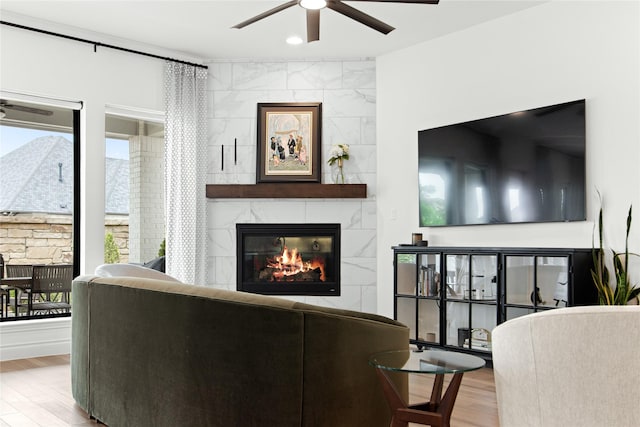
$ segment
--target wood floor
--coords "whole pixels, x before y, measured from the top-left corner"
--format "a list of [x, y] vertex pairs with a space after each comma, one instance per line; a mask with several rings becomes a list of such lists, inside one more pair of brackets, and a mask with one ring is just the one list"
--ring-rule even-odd
[[[465, 373], [460, 387], [451, 418], [451, 427], [498, 427], [499, 423], [494, 381], [493, 370], [489, 368]], [[420, 403], [429, 400], [434, 376], [414, 374], [409, 376], [410, 403]], [[445, 390], [447, 386], [450, 375], [445, 375]], [[421, 425], [409, 423], [409, 427], [417, 427]]]
[[[33, 427], [98, 426], [96, 422], [90, 420], [85, 412], [74, 403], [71, 393], [69, 355], [0, 362], [0, 427]], [[497, 408], [493, 378], [493, 371], [488, 368], [464, 374], [452, 417], [452, 427], [489, 427], [498, 426]], [[411, 404], [426, 400], [430, 394], [432, 375], [410, 375]], [[418, 424], [410, 424], [410, 427], [419, 426]]]
[[76, 405], [71, 393], [69, 355], [0, 362], [0, 427], [36, 427], [97, 426], [97, 422], [92, 422], [84, 411]]

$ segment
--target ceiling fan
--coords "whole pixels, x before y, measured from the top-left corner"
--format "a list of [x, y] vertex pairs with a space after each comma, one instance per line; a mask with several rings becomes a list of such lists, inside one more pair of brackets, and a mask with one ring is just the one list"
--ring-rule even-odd
[[[395, 28], [365, 13], [346, 4], [340, 0], [291, 0], [242, 22], [232, 27], [240, 29], [265, 18], [289, 8], [295, 5], [299, 5], [306, 10], [307, 20], [307, 42], [310, 42], [319, 40], [320, 21], [320, 9], [325, 7], [333, 10], [356, 21], [382, 33], [387, 34], [395, 29]], [[424, 4], [438, 4], [439, 0], [351, 0], [355, 1]]]
[[3, 119], [6, 114], [6, 109], [24, 112], [41, 115], [50, 116], [53, 114], [53, 111], [32, 107], [22, 105], [12, 104], [8, 101], [0, 98], [0, 114]]

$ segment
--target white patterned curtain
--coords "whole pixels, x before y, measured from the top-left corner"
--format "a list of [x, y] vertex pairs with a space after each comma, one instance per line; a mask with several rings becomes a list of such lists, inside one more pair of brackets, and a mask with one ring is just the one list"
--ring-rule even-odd
[[206, 234], [206, 200], [205, 196], [207, 140], [206, 121], [206, 101], [207, 69], [168, 61], [165, 70], [166, 115], [165, 124], [165, 172], [166, 228], [166, 270], [168, 274], [186, 283], [205, 285], [207, 273]]

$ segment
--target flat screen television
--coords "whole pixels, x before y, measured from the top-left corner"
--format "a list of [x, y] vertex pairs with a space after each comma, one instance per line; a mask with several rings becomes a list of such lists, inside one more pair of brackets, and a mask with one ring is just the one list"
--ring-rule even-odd
[[586, 219], [585, 194], [585, 99], [418, 131], [419, 177], [419, 222], [421, 227], [489, 224], [582, 221]]

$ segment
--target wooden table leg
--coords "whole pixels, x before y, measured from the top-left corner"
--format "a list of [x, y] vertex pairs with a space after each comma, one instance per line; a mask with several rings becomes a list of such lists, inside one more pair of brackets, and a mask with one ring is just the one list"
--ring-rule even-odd
[[454, 374], [452, 379], [448, 386], [446, 391], [440, 403], [438, 408], [438, 412], [442, 415], [443, 419], [442, 427], [449, 427], [451, 415], [453, 410], [454, 404], [457, 397], [463, 374], [464, 373], [460, 372]]
[[392, 381], [383, 369], [375, 368], [381, 382], [383, 390], [392, 413], [391, 427], [407, 427], [409, 422], [430, 425], [433, 427], [449, 427], [454, 404], [458, 393], [462, 378], [463, 373], [455, 373], [444, 394], [442, 394], [444, 375], [439, 373], [435, 377], [430, 401], [424, 403], [413, 405], [407, 405]]
[[431, 397], [430, 402], [431, 406], [435, 408], [440, 404], [442, 396], [442, 392], [444, 379], [444, 374], [436, 374], [433, 385]]

